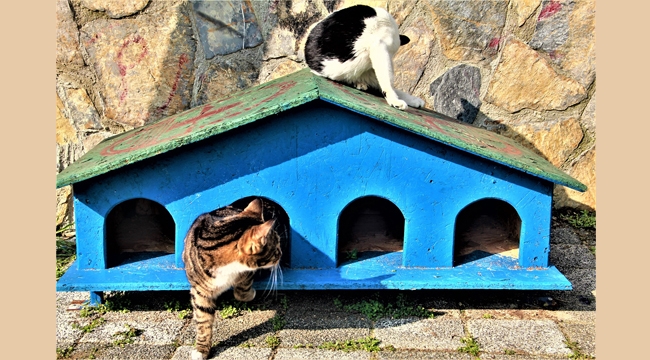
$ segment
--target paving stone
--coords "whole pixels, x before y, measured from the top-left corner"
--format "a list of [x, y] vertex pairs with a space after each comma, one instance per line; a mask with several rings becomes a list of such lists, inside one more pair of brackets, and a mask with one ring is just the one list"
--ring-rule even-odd
[[279, 348], [273, 359], [276, 360], [303, 360], [307, 359], [312, 360], [355, 360], [372, 359], [372, 353], [363, 351], [359, 351], [349, 352], [328, 350], [316, 349], [295, 349]]
[[176, 348], [172, 344], [162, 345], [140, 344], [125, 344], [123, 347], [103, 344], [91, 343], [83, 343], [78, 346], [72, 354], [72, 359], [119, 360], [132, 360], [155, 359], [167, 359], [173, 354]]
[[[270, 348], [259, 348], [255, 347], [251, 348], [233, 347], [217, 347], [212, 349], [207, 359], [228, 360], [265, 360], [270, 358], [272, 351]], [[186, 346], [180, 346], [175, 352], [171, 358], [171, 360], [183, 360], [190, 359], [193, 347], [185, 345]]]
[[595, 356], [596, 344], [596, 330], [595, 323], [586, 324], [568, 323], [560, 324], [559, 326], [564, 332], [569, 340], [576, 343], [581, 352], [587, 355]]
[[460, 340], [464, 335], [463, 324], [461, 320], [457, 319], [427, 319], [407, 318], [405, 319], [381, 319], [376, 322], [375, 327], [374, 334], [377, 339], [381, 340], [384, 346], [391, 345], [398, 349], [433, 350], [456, 350], [463, 345]]
[[[275, 316], [276, 312], [271, 310], [257, 311], [245, 312], [241, 315], [228, 319], [221, 319], [218, 314], [213, 327], [212, 342], [221, 346], [238, 346], [244, 344], [248, 344], [257, 347], [266, 347], [265, 338], [274, 333], [271, 319]], [[192, 320], [180, 335], [179, 342], [183, 344], [193, 344], [196, 337], [196, 325]]]
[[475, 337], [482, 351], [493, 353], [502, 353], [507, 349], [517, 351], [521, 351], [527, 354], [552, 355], [569, 355], [571, 352], [565, 344], [565, 338], [556, 323], [550, 320], [492, 320], [483, 319], [479, 320], [469, 320], [467, 324], [470, 334]]
[[464, 319], [483, 319], [506, 320], [535, 320], [548, 318], [550, 311], [546, 310], [532, 309], [528, 310], [524, 309], [468, 309], [464, 311]]
[[402, 350], [398, 350], [393, 352], [389, 351], [383, 351], [377, 354], [377, 360], [413, 360], [415, 359], [420, 360], [469, 360], [473, 358], [468, 354], [456, 352], [432, 352], [424, 351]]
[[596, 311], [575, 311], [557, 310], [555, 311], [548, 311], [547, 316], [552, 319], [561, 324], [563, 323], [574, 324], [595, 324], [596, 318]]
[[515, 355], [497, 354], [492, 354], [480, 353], [480, 360], [565, 360], [568, 358], [564, 355], [552, 356], [529, 355], [518, 353], [513, 354]]
[[290, 307], [285, 316], [286, 323], [283, 330], [279, 331], [278, 335], [281, 341], [283, 347], [291, 347], [295, 345], [306, 345], [310, 344], [316, 347], [326, 342], [344, 341], [357, 339], [366, 337], [370, 335], [370, 328], [372, 325], [370, 321], [359, 315], [329, 310], [316, 311], [300, 309], [297, 311]]
[[121, 338], [118, 334], [123, 331], [127, 331], [130, 327], [141, 331], [140, 335], [134, 339], [134, 344], [139, 345], [161, 345], [170, 344], [179, 337], [182, 329], [185, 325], [187, 321], [178, 319], [175, 315], [166, 311], [134, 311], [129, 313], [109, 312], [102, 316], [105, 320], [104, 324], [98, 327], [93, 331], [87, 334], [80, 340], [81, 342], [92, 343], [111, 342]]
[[83, 337], [84, 333], [80, 330], [73, 328], [72, 324], [78, 321], [79, 318], [78, 311], [69, 311], [68, 308], [75, 302], [89, 301], [89, 292], [56, 292], [56, 321], [57, 325], [56, 330], [56, 347], [62, 349], [72, 345], [79, 341]]

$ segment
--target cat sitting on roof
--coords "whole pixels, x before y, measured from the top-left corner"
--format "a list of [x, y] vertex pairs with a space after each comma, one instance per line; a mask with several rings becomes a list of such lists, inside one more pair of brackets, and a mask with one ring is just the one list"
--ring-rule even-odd
[[408, 106], [419, 108], [425, 104], [423, 100], [393, 87], [393, 58], [400, 46], [408, 43], [411, 39], [400, 34], [396, 21], [387, 11], [381, 8], [362, 5], [357, 5], [336, 11], [318, 23], [310, 31], [305, 46], [305, 59], [310, 69], [316, 74], [354, 87], [361, 90], [372, 90], [381, 91], [390, 105], [404, 111]]

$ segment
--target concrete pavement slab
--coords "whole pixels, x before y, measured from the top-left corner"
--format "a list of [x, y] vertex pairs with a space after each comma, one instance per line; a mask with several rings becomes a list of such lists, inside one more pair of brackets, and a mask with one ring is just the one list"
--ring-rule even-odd
[[302, 308], [295, 309], [291, 306], [285, 316], [286, 323], [283, 329], [277, 333], [283, 347], [292, 347], [298, 345], [312, 345], [317, 347], [326, 342], [345, 341], [359, 339], [369, 336], [372, 323], [363, 316], [339, 311], [314, 311]]
[[377, 360], [451, 360], [471, 360], [472, 358], [469, 354], [465, 354], [457, 352], [433, 352], [409, 350], [399, 350], [392, 352], [384, 351], [377, 354]]
[[280, 348], [272, 359], [277, 360], [307, 360], [305, 359], [314, 360], [367, 360], [372, 359], [373, 354], [369, 352], [361, 351], [346, 352], [333, 350], [311, 349], [306, 349], [302, 348], [298, 349], [288, 348]]
[[392, 345], [397, 349], [432, 350], [447, 350], [454, 351], [463, 345], [460, 340], [464, 335], [463, 324], [460, 319], [444, 318], [425, 319], [411, 318], [403, 319], [380, 319], [375, 324], [374, 336], [382, 341], [383, 346]]
[[550, 320], [501, 320], [479, 319], [467, 321], [467, 326], [470, 333], [476, 340], [479, 344], [481, 350], [490, 353], [502, 353], [506, 350], [520, 351], [528, 354], [541, 355], [569, 355], [571, 352], [565, 343], [565, 338], [556, 323]]
[[[258, 347], [266, 347], [265, 338], [274, 333], [273, 326], [271, 319], [276, 315], [276, 311], [272, 310], [257, 310], [255, 311], [243, 311], [241, 315], [227, 319], [221, 319], [217, 313], [213, 329], [213, 333], [212, 338], [213, 344], [223, 346], [238, 346], [246, 344]], [[196, 337], [196, 326], [193, 319], [184, 330], [178, 339], [180, 343], [186, 345], [193, 344]]]
[[79, 304], [78, 306], [85, 301], [89, 300], [89, 292], [62, 292], [57, 294], [56, 301], [56, 322], [57, 326], [56, 331], [56, 344], [57, 348], [62, 349], [71, 346], [77, 342], [83, 337], [84, 333], [80, 330], [73, 327], [73, 324], [77, 323], [79, 318], [78, 311], [72, 311], [68, 310], [71, 305], [75, 303]]
[[559, 325], [569, 341], [575, 342], [582, 353], [588, 355], [595, 357], [596, 349], [596, 333], [595, 324], [564, 323], [560, 323]]
[[[233, 347], [213, 347], [213, 348], [208, 357], [209, 360], [266, 360], [271, 357], [272, 351], [270, 348], [263, 348], [255, 347], [251, 348]], [[193, 346], [185, 345], [178, 348], [171, 358], [171, 360], [186, 360], [192, 358], [190, 356]]]

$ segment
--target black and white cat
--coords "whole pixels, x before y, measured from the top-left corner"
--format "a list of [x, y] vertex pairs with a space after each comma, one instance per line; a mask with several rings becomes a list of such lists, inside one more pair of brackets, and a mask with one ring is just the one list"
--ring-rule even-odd
[[419, 108], [424, 105], [424, 100], [394, 88], [393, 83], [394, 74], [392, 60], [400, 45], [405, 45], [411, 40], [400, 33], [395, 19], [383, 8], [358, 5], [336, 11], [315, 25], [309, 33], [305, 46], [305, 59], [309, 67], [315, 74], [364, 90], [372, 89], [382, 91], [389, 105], [404, 110], [409, 106]]

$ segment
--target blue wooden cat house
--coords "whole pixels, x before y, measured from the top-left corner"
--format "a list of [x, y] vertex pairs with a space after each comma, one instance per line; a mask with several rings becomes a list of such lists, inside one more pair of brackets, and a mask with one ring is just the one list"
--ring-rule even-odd
[[[552, 195], [555, 184], [582, 191], [587, 188], [520, 144], [494, 133], [424, 110], [390, 108], [384, 99], [320, 78], [306, 69], [107, 139], [57, 175], [57, 187], [72, 185], [77, 242], [77, 260], [57, 283], [57, 291], [90, 291], [93, 302], [105, 291], [189, 289], [181, 257], [184, 236], [197, 215], [231, 204], [244, 204], [256, 196], [279, 207], [276, 215], [288, 221], [282, 261], [283, 279], [277, 289], [571, 289], [571, 284], [549, 261]], [[255, 284], [262, 289], [268, 285], [262, 278]]]

